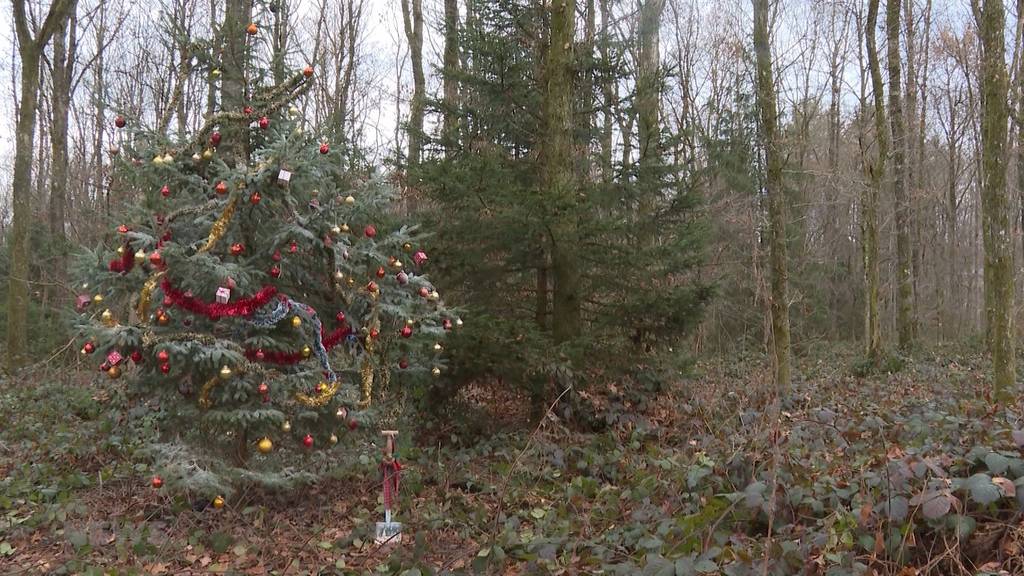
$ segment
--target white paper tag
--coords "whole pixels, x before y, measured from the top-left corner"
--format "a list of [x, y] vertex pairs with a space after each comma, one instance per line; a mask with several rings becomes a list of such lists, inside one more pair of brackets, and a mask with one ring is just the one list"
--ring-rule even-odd
[[402, 524], [398, 522], [376, 522], [376, 532], [375, 541], [377, 545], [392, 544], [400, 544], [402, 540]]

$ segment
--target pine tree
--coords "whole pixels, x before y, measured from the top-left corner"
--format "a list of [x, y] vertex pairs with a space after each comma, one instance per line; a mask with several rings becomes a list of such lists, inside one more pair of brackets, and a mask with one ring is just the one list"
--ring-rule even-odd
[[[226, 109], [212, 116], [189, 142], [168, 142], [118, 116], [118, 126], [126, 125], [118, 178], [139, 197], [125, 212], [115, 238], [117, 254], [104, 247], [83, 254], [80, 274], [84, 291], [78, 298], [83, 350], [111, 379], [126, 378], [131, 398], [156, 412], [160, 435], [151, 447], [161, 483], [211, 497], [228, 495], [242, 483], [282, 489], [315, 478], [332, 463], [316, 449], [331, 449], [345, 430], [372, 422], [379, 414], [369, 401], [394, 378], [403, 385], [442, 374], [441, 342], [447, 329], [462, 323], [444, 307], [432, 282], [423, 274], [428, 262], [420, 229], [402, 223], [390, 208], [395, 193], [384, 179], [345, 172], [348, 160], [302, 128], [293, 102], [307, 91], [314, 70], [309, 67], [279, 85], [263, 88], [250, 84], [244, 109]], [[224, 150], [250, 150], [247, 163], [234, 153], [225, 163]], [[243, 142], [227, 142], [229, 133]]]

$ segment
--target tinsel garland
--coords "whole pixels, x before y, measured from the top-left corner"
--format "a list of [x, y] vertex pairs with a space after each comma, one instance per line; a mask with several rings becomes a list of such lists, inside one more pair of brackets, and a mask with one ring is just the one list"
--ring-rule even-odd
[[252, 296], [232, 302], [222, 304], [216, 302], [208, 303], [189, 295], [184, 291], [174, 287], [166, 277], [161, 281], [161, 288], [166, 296], [177, 306], [193, 313], [202, 315], [212, 320], [216, 320], [225, 317], [249, 317], [258, 309], [266, 305], [277, 293], [277, 288], [273, 286], [265, 286]]
[[362, 396], [359, 404], [360, 408], [365, 409], [369, 407], [371, 403], [374, 374], [371, 358], [373, 347], [373, 339], [367, 337], [365, 345], [366, 354], [364, 355], [360, 369], [361, 381], [361, 390]]
[[327, 404], [339, 389], [339, 384], [336, 380], [331, 382], [321, 383], [322, 387], [319, 392], [312, 396], [301, 393], [295, 394], [295, 400], [301, 404], [308, 407], [321, 407]]

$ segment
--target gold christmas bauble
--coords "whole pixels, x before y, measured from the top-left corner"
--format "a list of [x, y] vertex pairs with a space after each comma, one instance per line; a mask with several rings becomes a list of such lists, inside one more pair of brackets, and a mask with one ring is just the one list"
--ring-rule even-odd
[[337, 435], [332, 433], [330, 437], [329, 436], [329, 441], [331, 445], [337, 444], [338, 440], [338, 439]]
[[121, 367], [116, 365], [111, 367], [106, 371], [110, 379], [118, 379], [121, 375]]
[[355, 199], [353, 195], [349, 195], [344, 199], [345, 203], [351, 205], [355, 203]]
[[162, 165], [164, 161], [163, 160], [163, 156], [162, 156], [158, 154], [152, 160], [153, 164], [158, 165]]
[[403, 267], [403, 263], [399, 260], [395, 260], [393, 263], [394, 268], [399, 269], [400, 269]]
[[169, 164], [173, 163], [174, 159], [172, 155], [168, 153], [163, 156], [163, 163], [165, 164]]
[[336, 225], [331, 228], [331, 233], [334, 235], [338, 235], [342, 233], [342, 228]]
[[122, 255], [123, 257], [124, 251], [124, 246], [119, 246], [116, 251], [118, 255]]
[[345, 224], [342, 224], [341, 227], [340, 226], [342, 232], [347, 233], [350, 231], [350, 227], [349, 227], [346, 222]]
[[354, 286], [355, 282], [353, 278], [352, 277], [348, 277], [350, 278], [347, 278], [347, 283], [349, 287]]
[[93, 303], [98, 304], [103, 302], [104, 298], [102, 294], [95, 294], [93, 298]]
[[442, 373], [441, 372], [440, 368], [436, 367], [434, 367], [433, 369], [432, 367], [432, 372], [433, 376], [437, 377], [438, 376]]
[[291, 323], [293, 327], [298, 328], [302, 325], [302, 318], [296, 315], [291, 318]]
[[441, 351], [443, 348], [443, 346], [439, 343], [435, 343], [434, 348], [435, 351]]
[[428, 300], [433, 301], [437, 301], [439, 298], [439, 293], [435, 290], [428, 295]]
[[114, 321], [114, 317], [112, 312], [108, 309], [105, 309], [101, 314], [101, 321], [105, 324], [109, 326], [113, 325]]
[[202, 154], [202, 158], [205, 160], [209, 160], [213, 158], [214, 153], [212, 149], [208, 148], [205, 148]]
[[213, 499], [212, 504], [215, 509], [221, 509], [224, 507], [225, 503], [224, 499], [220, 496], [218, 496]]
[[219, 372], [219, 376], [222, 380], [226, 380], [230, 379], [233, 374], [232, 370], [226, 365], [223, 365]]
[[410, 318], [406, 320], [406, 325], [410, 326], [414, 326], [415, 324], [415, 320]]
[[221, 76], [221, 70], [218, 68], [213, 68], [215, 69], [211, 70], [211, 75], [215, 78], [217, 78]]
[[298, 116], [299, 114], [299, 109], [295, 106], [290, 106], [288, 112], [292, 117]]
[[336, 270], [334, 274], [334, 279], [339, 282], [343, 280], [344, 279], [344, 275], [340, 270]]
[[170, 322], [170, 318], [168, 315], [164, 314], [160, 314], [157, 318], [158, 325], [165, 326]]
[[286, 420], [282, 423], [281, 428], [281, 430], [286, 433], [290, 432], [291, 430], [291, 426], [290, 421]]
[[461, 318], [457, 318], [455, 323], [457, 327], [459, 327], [463, 326], [463, 321]]
[[412, 244], [407, 242], [403, 244], [403, 250], [407, 252], [410, 252], [412, 249]]
[[273, 446], [272, 442], [268, 437], [264, 437], [258, 442], [257, 447], [261, 453], [266, 454], [272, 451]]
[[297, 136], [302, 136], [303, 132], [303, 129], [300, 127], [296, 127], [294, 130], [294, 135]]
[[304, 358], [308, 358], [311, 354], [311, 350], [309, 346], [304, 346], [302, 350], [302, 355]]
[[147, 255], [144, 250], [139, 249], [134, 255], [134, 260], [136, 265], [143, 265], [147, 259]]
[[192, 160], [197, 163], [201, 161], [203, 159], [202, 158], [201, 154], [197, 152], [192, 155]]

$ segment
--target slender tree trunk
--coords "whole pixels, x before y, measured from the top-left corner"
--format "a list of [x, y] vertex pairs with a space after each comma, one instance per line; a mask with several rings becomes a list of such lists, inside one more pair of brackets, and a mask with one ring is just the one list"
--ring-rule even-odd
[[[248, 50], [246, 28], [251, 21], [252, 3], [248, 0], [226, 0], [223, 24], [221, 30], [221, 41], [224, 47], [222, 63], [222, 109], [229, 111], [240, 111], [246, 106], [248, 90], [246, 68]], [[219, 149], [229, 165], [242, 166], [248, 162], [249, 154], [248, 130], [244, 126], [230, 123], [222, 128], [223, 139]]]
[[886, 161], [888, 154], [888, 128], [885, 115], [884, 96], [876, 39], [876, 32], [879, 0], [869, 0], [865, 34], [874, 105], [874, 121], [877, 153], [876, 160], [869, 165], [870, 185], [865, 191], [862, 200], [864, 266], [865, 272], [865, 331], [866, 353], [869, 359], [876, 364], [881, 360], [881, 342], [879, 320], [879, 254], [877, 214], [878, 210], [878, 199], [885, 176]]
[[766, 171], [764, 185], [768, 205], [769, 243], [769, 264], [771, 272], [771, 317], [772, 335], [775, 363], [775, 385], [780, 392], [787, 391], [790, 385], [790, 323], [789, 319], [786, 204], [783, 187], [783, 161], [777, 135], [778, 118], [769, 35], [769, 0], [753, 0], [753, 14], [754, 18], [753, 37], [756, 61], [756, 94], [757, 106], [760, 112], [760, 128], [762, 144], [764, 148]]
[[910, 214], [906, 159], [905, 123], [901, 95], [902, 90], [900, 41], [901, 19], [900, 0], [888, 0], [886, 19], [887, 43], [887, 59], [889, 79], [889, 113], [892, 137], [894, 206], [897, 250], [897, 323], [898, 343], [900, 350], [907, 350], [912, 345], [913, 333], [912, 303], [913, 297], [912, 263], [910, 237]]
[[1008, 80], [1004, 52], [1005, 9], [1002, 0], [983, 0], [979, 31], [982, 49], [981, 75], [982, 93], [982, 193], [984, 264], [988, 284], [985, 290], [985, 307], [989, 311], [994, 380], [993, 396], [996, 401], [1009, 401], [1015, 393], [1014, 275], [1012, 235], [1009, 222], [1009, 196], [1007, 188], [1006, 161], [1008, 106]]
[[10, 239], [10, 265], [8, 283], [7, 339], [7, 363], [9, 370], [21, 367], [27, 362], [29, 348], [27, 318], [29, 302], [29, 229], [31, 218], [32, 177], [35, 132], [39, 86], [41, 56], [53, 35], [66, 20], [74, 5], [71, 0], [57, 0], [51, 4], [42, 27], [34, 35], [27, 13], [26, 0], [13, 0], [13, 16], [21, 65], [21, 82], [15, 130], [15, 155], [12, 180], [12, 221]]
[[553, 330], [555, 342], [561, 343], [577, 338], [581, 328], [580, 272], [576, 255], [579, 243], [576, 216], [576, 185], [573, 167], [573, 127], [572, 122], [575, 20], [576, 0], [550, 0], [550, 32], [544, 60], [544, 92], [543, 96], [545, 149], [542, 162], [543, 180], [552, 210], [551, 241], [551, 261], [553, 284]]
[[[599, 137], [601, 178], [603, 183], [610, 183], [613, 177], [612, 166], [613, 142], [613, 111], [617, 97], [615, 83], [609, 74], [601, 83], [602, 103], [602, 125]], [[610, 0], [600, 0], [601, 21], [600, 30], [600, 55], [602, 63], [607, 66], [611, 57], [609, 49], [610, 40], [609, 33], [609, 24], [611, 17]]]
[[273, 12], [274, 18], [273, 24], [271, 66], [275, 84], [282, 84], [286, 79], [286, 60], [290, 28], [290, 4], [288, 0], [276, 0], [276, 4], [270, 4], [276, 7]]
[[48, 220], [50, 231], [58, 245], [54, 270], [59, 277], [63, 274], [64, 266], [62, 251], [67, 239], [65, 230], [68, 180], [68, 122], [71, 94], [71, 85], [77, 48], [76, 35], [77, 20], [73, 15], [69, 24], [65, 23], [55, 32], [53, 44], [52, 65], [52, 87], [51, 96], [53, 112], [52, 116], [51, 143], [52, 160]]
[[443, 140], [446, 150], [450, 153], [456, 146], [460, 130], [458, 117], [459, 93], [459, 81], [458, 76], [460, 69], [459, 23], [458, 0], [444, 0], [444, 36], [445, 40], [443, 58], [443, 101], [444, 105], [443, 126]]
[[407, 160], [410, 166], [419, 165], [422, 146], [424, 128], [425, 90], [425, 79], [423, 65], [423, 27], [422, 0], [402, 0], [402, 11], [406, 37], [409, 43], [413, 77], [414, 90], [410, 105], [410, 113], [408, 129], [409, 145]]

